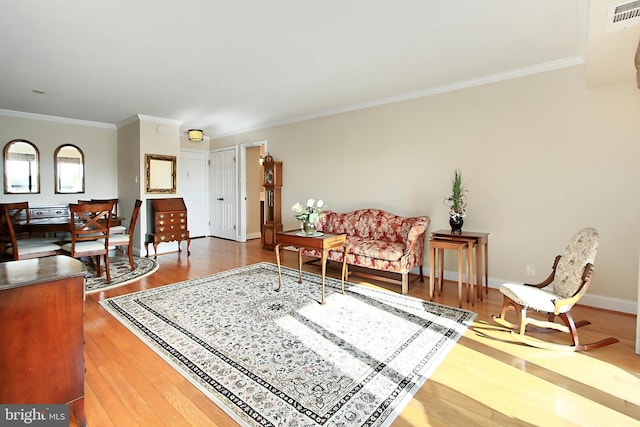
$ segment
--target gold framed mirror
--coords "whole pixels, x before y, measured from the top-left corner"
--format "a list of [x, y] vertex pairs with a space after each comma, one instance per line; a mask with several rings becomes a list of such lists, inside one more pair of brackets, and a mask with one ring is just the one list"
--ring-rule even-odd
[[3, 154], [4, 162], [4, 194], [36, 194], [40, 193], [39, 152], [36, 146], [27, 140], [18, 139], [11, 141], [5, 145]]
[[74, 145], [70, 144], [65, 144], [60, 146], [55, 150], [54, 155], [55, 194], [62, 194], [85, 193], [84, 162], [84, 155], [81, 149]]
[[170, 156], [151, 154], [145, 154], [145, 193], [176, 193], [176, 156]]

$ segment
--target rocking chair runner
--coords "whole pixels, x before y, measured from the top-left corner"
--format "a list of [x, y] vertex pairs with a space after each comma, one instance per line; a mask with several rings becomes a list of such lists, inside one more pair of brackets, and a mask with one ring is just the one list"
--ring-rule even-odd
[[[601, 347], [619, 342], [616, 338], [611, 337], [589, 344], [580, 344], [576, 328], [591, 324], [585, 320], [575, 323], [569, 311], [586, 292], [591, 282], [599, 240], [599, 233], [594, 228], [586, 228], [575, 234], [563, 254], [556, 257], [553, 265], [552, 272], [546, 280], [538, 284], [503, 284], [500, 289], [503, 295], [503, 303], [501, 315], [492, 317], [498, 324], [510, 328], [518, 328], [518, 333], [512, 332], [512, 336], [523, 343], [540, 348], [559, 350], [583, 351]], [[572, 345], [564, 345], [538, 340], [527, 335], [526, 332], [533, 329], [529, 325], [543, 331], [555, 330], [571, 334]], [[529, 309], [547, 314], [547, 321], [526, 316]], [[511, 308], [515, 309], [519, 322], [514, 324], [506, 320], [506, 313]], [[557, 315], [565, 325], [553, 321]], [[542, 289], [551, 285], [553, 290]]]

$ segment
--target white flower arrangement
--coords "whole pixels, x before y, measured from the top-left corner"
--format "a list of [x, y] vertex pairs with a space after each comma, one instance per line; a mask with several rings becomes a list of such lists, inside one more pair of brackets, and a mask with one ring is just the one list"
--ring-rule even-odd
[[294, 217], [299, 220], [309, 223], [315, 223], [318, 219], [322, 213], [325, 207], [323, 200], [316, 200], [312, 198], [307, 201], [306, 206], [303, 206], [299, 203], [294, 204], [291, 209], [292, 209]]

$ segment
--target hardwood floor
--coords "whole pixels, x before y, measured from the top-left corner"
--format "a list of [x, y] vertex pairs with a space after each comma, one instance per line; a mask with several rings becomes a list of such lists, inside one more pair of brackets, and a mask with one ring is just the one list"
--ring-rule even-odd
[[[397, 426], [470, 426], [584, 425], [603, 426], [640, 425], [640, 357], [634, 353], [635, 316], [576, 306], [572, 312], [576, 320], [587, 319], [594, 323], [581, 329], [581, 339], [587, 343], [610, 335], [619, 338], [621, 342], [604, 348], [582, 353], [563, 353], [531, 348], [510, 341], [509, 334], [492, 322], [491, 315], [500, 313], [501, 294], [492, 288], [484, 301], [465, 307], [479, 314], [474, 323], [413, 398], [392, 425]], [[187, 257], [186, 251], [158, 256], [160, 267], [156, 273], [131, 284], [105, 292], [86, 296], [85, 343], [85, 405], [90, 427], [107, 426], [232, 426], [237, 424], [211, 401], [99, 305], [101, 299], [181, 281], [262, 261], [275, 262], [275, 252], [262, 250], [257, 239], [244, 244], [213, 238], [192, 240], [191, 256]], [[435, 302], [457, 306], [457, 284], [449, 283]], [[422, 298], [428, 298], [428, 280], [410, 285], [410, 295]], [[399, 286], [352, 276], [350, 282], [381, 286], [399, 293]], [[283, 265], [296, 267], [296, 254], [284, 253]], [[339, 268], [330, 268], [328, 274], [339, 278]], [[306, 265], [305, 270], [319, 272], [319, 266]]]

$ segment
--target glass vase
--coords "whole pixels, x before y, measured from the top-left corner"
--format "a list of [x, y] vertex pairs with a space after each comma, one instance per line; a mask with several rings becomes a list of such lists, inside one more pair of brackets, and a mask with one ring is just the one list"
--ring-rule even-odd
[[307, 235], [311, 235], [315, 234], [317, 230], [316, 226], [313, 222], [303, 221], [302, 224], [302, 228], [303, 232]]

